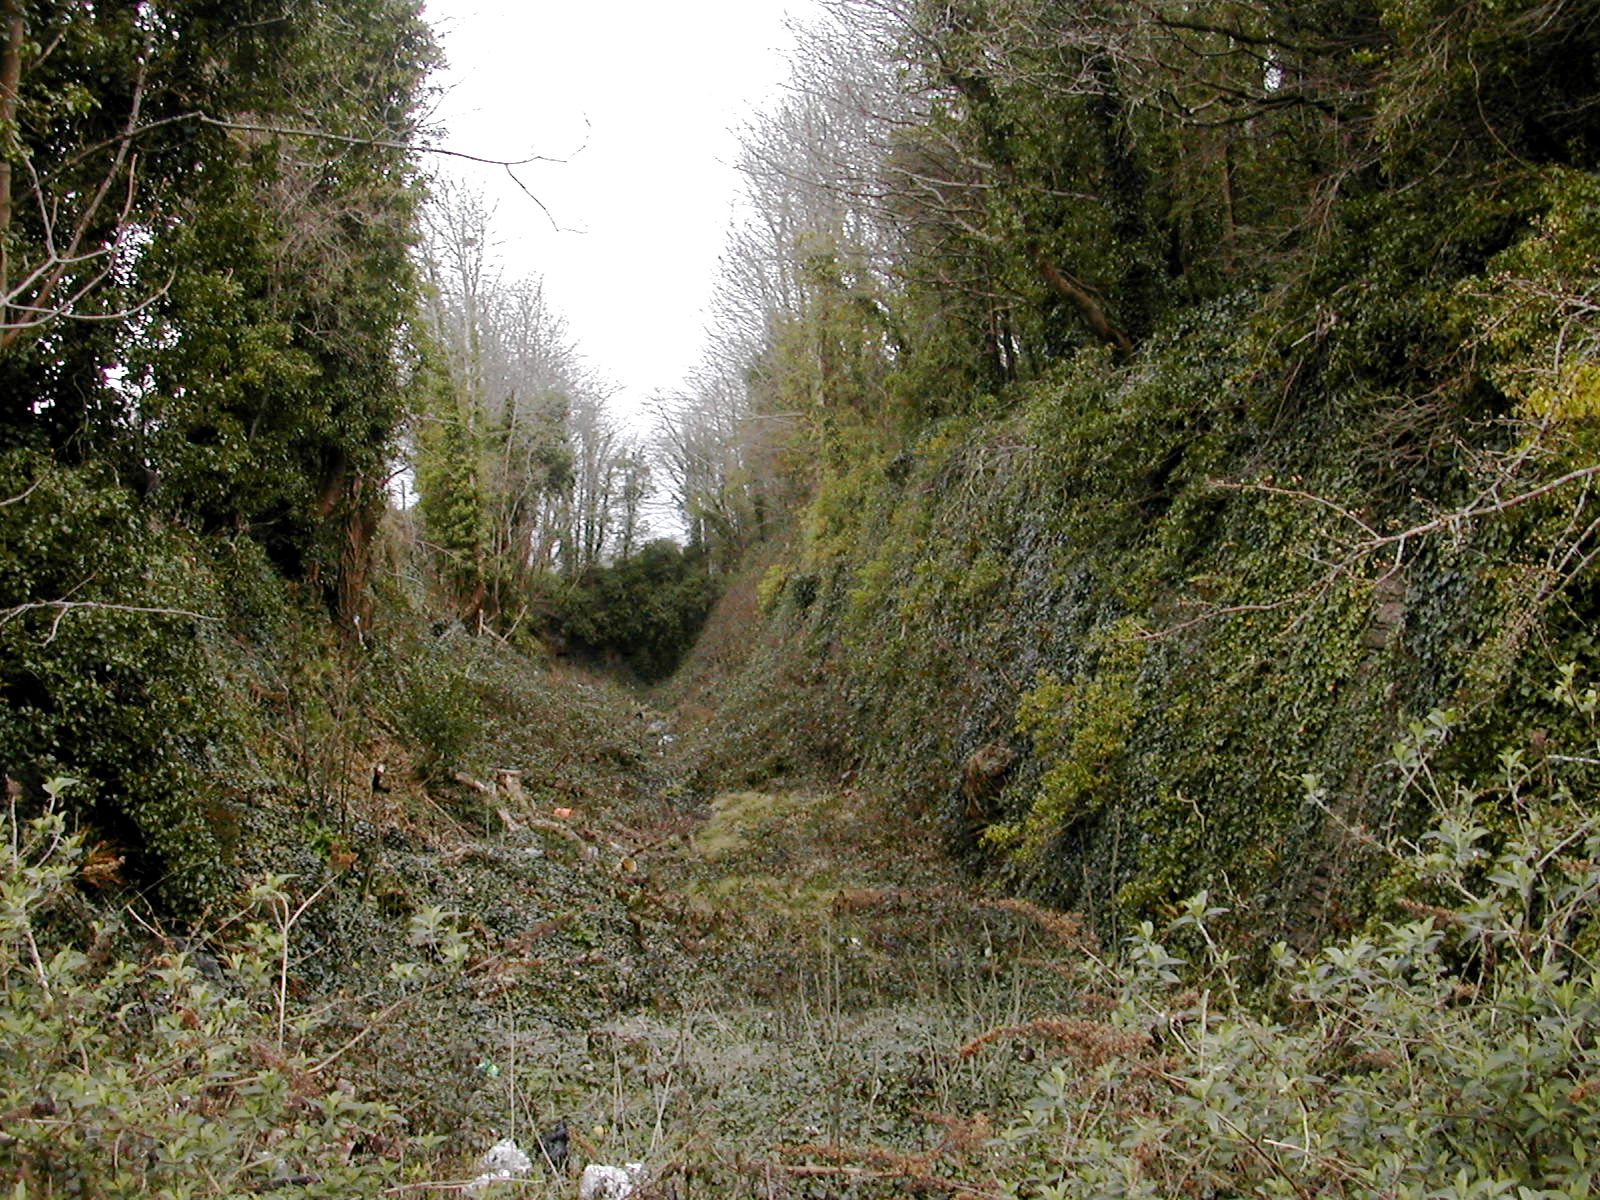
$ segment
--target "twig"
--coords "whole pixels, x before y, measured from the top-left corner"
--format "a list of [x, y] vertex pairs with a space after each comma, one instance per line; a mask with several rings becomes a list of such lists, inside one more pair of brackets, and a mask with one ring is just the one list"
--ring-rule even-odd
[[[466, 1191], [472, 1184], [468, 1181], [426, 1181], [395, 1186], [384, 1190], [380, 1195], [401, 1195], [409, 1192], [432, 1191], [457, 1193]], [[514, 1183], [523, 1181], [509, 1179], [495, 1182]]]
[[[476, 1181], [428, 1181], [395, 1186], [384, 1190], [381, 1195], [398, 1195], [415, 1191], [431, 1191], [457, 1193], [463, 1193], [473, 1188]], [[494, 1186], [547, 1187], [546, 1181], [532, 1178], [507, 1178], [494, 1180]]]
[[1328, 508], [1355, 524], [1372, 537], [1378, 537], [1377, 531], [1347, 508], [1324, 496], [1298, 489], [1285, 488], [1265, 483], [1237, 483], [1220, 480], [1210, 480], [1207, 485], [1215, 490], [1232, 491], [1251, 491], [1301, 500]]
[[[330, 878], [299, 905], [290, 916], [288, 898], [282, 899], [282, 917], [279, 923], [283, 941], [280, 951], [280, 964], [277, 999], [277, 1038], [279, 1054], [283, 1051], [286, 1018], [288, 965], [290, 954], [290, 936], [293, 926], [317, 899], [332, 886], [337, 877]], [[273, 910], [276, 917], [278, 911], [276, 902]]]
[[222, 618], [183, 609], [131, 605], [102, 602], [57, 600], [25, 603], [0, 611], [0, 625], [28, 611], [53, 608], [65, 611], [76, 609], [92, 609], [137, 614], [175, 616], [216, 623], [220, 623]]
[[334, 1063], [383, 1025], [388, 1018], [407, 1005], [437, 992], [445, 986], [445, 982], [439, 982], [397, 999], [374, 1015], [365, 1019], [362, 1028], [345, 1042], [308, 1069], [307, 1074], [317, 1075]]
[[313, 128], [279, 126], [214, 117], [202, 111], [177, 115], [139, 128], [139, 134], [160, 125], [190, 120], [222, 129], [299, 137], [347, 145], [366, 146], [453, 158], [509, 169], [539, 163], [566, 164], [584, 149], [584, 144], [565, 158], [535, 155], [519, 159], [507, 159], [477, 155], [462, 151], [388, 138], [340, 134]]
[[1249, 603], [1209, 608], [1193, 618], [1156, 630], [1140, 632], [1137, 636], [1141, 641], [1157, 641], [1184, 632], [1189, 629], [1225, 616], [1277, 611], [1306, 599], [1319, 589], [1307, 587], [1275, 601]]

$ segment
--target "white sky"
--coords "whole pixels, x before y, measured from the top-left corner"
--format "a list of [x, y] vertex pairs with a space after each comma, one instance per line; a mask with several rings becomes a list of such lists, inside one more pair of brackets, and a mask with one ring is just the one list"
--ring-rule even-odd
[[732, 130], [776, 94], [787, 73], [785, 12], [804, 17], [810, 0], [522, 0], [427, 0], [427, 11], [450, 63], [440, 80], [449, 90], [437, 113], [449, 148], [496, 158], [575, 155], [565, 164], [534, 164], [517, 172], [565, 232], [560, 230], [495, 167], [451, 165], [448, 170], [497, 204], [498, 255], [509, 278], [541, 274], [547, 300], [565, 317], [581, 354], [617, 386], [616, 409], [632, 421], [651, 392], [676, 387], [697, 361], [707, 305], [740, 177], [731, 167], [738, 147]]

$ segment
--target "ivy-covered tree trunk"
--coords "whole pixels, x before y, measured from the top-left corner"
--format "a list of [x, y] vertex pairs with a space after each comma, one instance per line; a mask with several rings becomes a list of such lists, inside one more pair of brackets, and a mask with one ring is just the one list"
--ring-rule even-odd
[[16, 131], [22, 52], [25, 29], [21, 0], [4, 0], [0, 5], [0, 64], [0, 334], [7, 328], [10, 303], [10, 239], [13, 205], [13, 159], [19, 144]]

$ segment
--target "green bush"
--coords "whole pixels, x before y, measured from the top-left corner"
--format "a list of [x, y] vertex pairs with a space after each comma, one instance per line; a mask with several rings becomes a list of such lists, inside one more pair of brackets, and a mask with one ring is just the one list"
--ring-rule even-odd
[[66, 470], [36, 456], [12, 452], [0, 458], [0, 597], [0, 771], [21, 782], [35, 801], [44, 779], [63, 774], [94, 781], [68, 798], [73, 811], [125, 848], [134, 880], [153, 888], [172, 910], [195, 911], [224, 892], [229, 883], [225, 851], [217, 835], [205, 768], [225, 730], [224, 713], [212, 702], [218, 683], [211, 649], [220, 629], [218, 602], [203, 553], [177, 531], [154, 522], [108, 473], [91, 468]]
[[[1202, 893], [1188, 901], [1162, 935], [1147, 921], [1126, 942], [1125, 967], [1089, 967], [1084, 983], [1114, 1005], [1095, 1041], [1119, 1049], [1080, 1075], [1058, 1066], [1043, 1077], [1024, 1114], [1001, 1137], [1011, 1179], [1004, 1194], [1045, 1198], [1222, 1195], [1552, 1199], [1592, 1195], [1600, 1129], [1600, 821], [1588, 803], [1549, 783], [1549, 767], [1508, 752], [1500, 779], [1487, 789], [1427, 788], [1431, 798], [1449, 802], [1432, 829], [1418, 840], [1393, 846], [1405, 886], [1393, 919], [1302, 960], [1279, 942], [1265, 998], [1246, 999], [1236, 957], [1212, 931], [1225, 912]], [[1448, 719], [1426, 723], [1419, 741], [1442, 745]], [[1421, 764], [1414, 742], [1397, 768]], [[1420, 784], [1432, 774], [1415, 769], [1407, 776]]]
[[470, 673], [469, 657], [460, 642], [466, 635], [457, 628], [449, 628], [434, 638], [419, 637], [402, 649], [387, 710], [397, 736], [411, 748], [418, 776], [429, 783], [444, 779], [459, 766], [476, 733], [482, 716], [482, 703]]
[[672, 672], [690, 647], [715, 602], [716, 588], [701, 555], [664, 538], [650, 543], [634, 555], [611, 566], [595, 569], [560, 594], [556, 624], [575, 649], [592, 657], [623, 663], [645, 681], [659, 680]]
[[[219, 1197], [267, 1192], [288, 1198], [374, 1195], [406, 1178], [408, 1164], [426, 1162], [436, 1143], [405, 1128], [395, 1103], [363, 1099], [344, 1078], [350, 1042], [326, 1044], [337, 1009], [297, 1010], [286, 989], [295, 923], [318, 893], [297, 904], [281, 878], [257, 884], [244, 907], [217, 925], [229, 931], [226, 947], [199, 950], [199, 940], [167, 944], [143, 960], [128, 955], [129, 937], [113, 923], [94, 923], [84, 939], [46, 936], [52, 926], [83, 924], [73, 882], [87, 864], [82, 837], [68, 834], [62, 813], [51, 811], [23, 826], [0, 813], [0, 1123], [0, 1176], [22, 1196]], [[429, 911], [413, 922], [413, 941], [435, 965], [396, 964], [361, 1028], [366, 1029], [458, 968], [466, 956], [462, 937], [441, 914]], [[66, 784], [58, 780], [48, 785], [52, 799]]]

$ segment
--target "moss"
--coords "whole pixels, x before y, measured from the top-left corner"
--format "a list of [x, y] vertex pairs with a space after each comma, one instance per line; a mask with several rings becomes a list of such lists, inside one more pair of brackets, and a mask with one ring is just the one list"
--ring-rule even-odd
[[778, 605], [790, 580], [790, 572], [785, 564], [774, 563], [762, 576], [757, 586], [757, 602], [762, 613], [770, 614]]
[[704, 904], [706, 913], [733, 912], [747, 919], [753, 906], [787, 920], [820, 920], [829, 912], [840, 890], [837, 884], [814, 879], [797, 888], [781, 877], [761, 874], [730, 874], [707, 883], [690, 886], [689, 893], [692, 902], [697, 900]]

